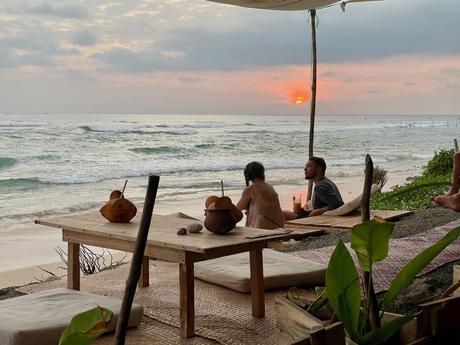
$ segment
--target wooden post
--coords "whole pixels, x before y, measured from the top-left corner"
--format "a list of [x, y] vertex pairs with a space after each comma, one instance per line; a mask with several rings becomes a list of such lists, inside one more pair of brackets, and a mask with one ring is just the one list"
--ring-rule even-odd
[[141, 288], [148, 287], [149, 285], [149, 256], [144, 256], [142, 262], [141, 274], [140, 277], [138, 285], [140, 289]]
[[142, 263], [143, 261], [145, 248], [150, 227], [153, 210], [159, 183], [159, 176], [150, 175], [149, 178], [146, 196], [137, 238], [132, 260], [128, 279], [117, 324], [115, 339], [115, 345], [124, 345], [129, 318], [137, 284], [140, 276]]
[[[315, 116], [316, 112], [316, 105], [317, 65], [317, 54], [316, 31], [316, 11], [317, 10], [313, 9], [309, 11], [310, 13], [311, 23], [312, 45], [312, 75], [311, 94], [310, 111], [309, 146], [309, 160], [312, 156], [313, 158], [314, 138]], [[311, 200], [313, 186], [313, 182], [310, 180], [308, 184], [307, 198], [306, 201]]]
[[459, 148], [457, 139], [454, 139], [454, 143], [455, 151], [459, 151]]
[[262, 247], [259, 247], [250, 251], [250, 281], [251, 287], [252, 309], [252, 315], [256, 317], [265, 317], [265, 304], [264, 287], [263, 264], [263, 260]]
[[[368, 317], [371, 329], [373, 330], [380, 327], [380, 322], [378, 304], [374, 288], [372, 279], [371, 272], [363, 272], [364, 284], [366, 288], [366, 293], [368, 297]], [[370, 198], [374, 167], [373, 166], [373, 162], [369, 154], [367, 154], [365, 160], [365, 179], [364, 183], [361, 207], [362, 217], [362, 222], [370, 221]]]
[[79, 256], [80, 244], [68, 242], [68, 260], [67, 289], [80, 290], [80, 263]]
[[185, 258], [185, 262], [179, 264], [179, 274], [180, 296], [180, 332], [182, 337], [194, 337], [194, 267], [193, 262], [186, 252]]
[[372, 183], [373, 173], [374, 168], [373, 167], [373, 162], [369, 154], [367, 154], [365, 160], [365, 177], [363, 189], [362, 200], [361, 204], [362, 218], [362, 222], [366, 222], [366, 221], [370, 220], [370, 196]]

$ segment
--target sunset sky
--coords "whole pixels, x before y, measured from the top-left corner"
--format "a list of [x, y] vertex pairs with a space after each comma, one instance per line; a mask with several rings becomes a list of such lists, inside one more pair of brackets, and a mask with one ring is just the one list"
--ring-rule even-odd
[[[306, 12], [287, 12], [247, 9], [199, 0], [131, 0], [127, 1], [76, 0], [72, 1], [2, 1], [0, 5], [0, 113], [129, 113], [180, 114], [305, 114], [309, 102], [298, 105], [300, 98], [309, 97], [310, 73], [310, 26]], [[460, 0], [386, 0], [381, 2], [349, 4], [344, 14], [338, 6], [319, 10], [318, 43], [319, 74], [318, 113], [324, 114], [460, 114]]]

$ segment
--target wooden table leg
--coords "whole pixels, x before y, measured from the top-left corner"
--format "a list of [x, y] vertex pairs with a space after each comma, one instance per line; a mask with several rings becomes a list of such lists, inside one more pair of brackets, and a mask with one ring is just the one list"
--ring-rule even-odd
[[72, 243], [68, 242], [68, 264], [67, 285], [67, 289], [80, 290], [80, 262], [79, 258], [80, 244], [76, 243]]
[[149, 257], [147, 256], [143, 256], [141, 271], [141, 274], [139, 279], [138, 286], [140, 288], [148, 287], [149, 285]]
[[180, 295], [180, 333], [182, 337], [194, 337], [194, 269], [193, 262], [187, 258], [187, 254], [185, 263], [179, 263], [179, 273]]
[[260, 247], [250, 251], [250, 263], [251, 285], [252, 309], [252, 315], [256, 317], [264, 317], [265, 315], [264, 277], [263, 274], [263, 265], [262, 248]]

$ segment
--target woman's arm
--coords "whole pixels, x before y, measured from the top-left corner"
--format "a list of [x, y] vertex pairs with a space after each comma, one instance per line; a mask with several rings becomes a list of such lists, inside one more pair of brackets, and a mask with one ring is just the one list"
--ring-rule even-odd
[[243, 190], [242, 195], [236, 206], [238, 209], [242, 211], [247, 209], [249, 208], [249, 204], [252, 196], [252, 192], [250, 187], [247, 187]]

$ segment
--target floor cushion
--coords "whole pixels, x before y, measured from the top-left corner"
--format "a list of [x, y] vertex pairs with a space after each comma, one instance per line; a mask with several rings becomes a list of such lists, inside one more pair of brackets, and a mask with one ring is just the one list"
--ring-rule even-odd
[[[304, 285], [315, 285], [324, 283], [325, 278], [326, 266], [288, 254], [279, 252], [269, 249], [263, 249], [263, 265], [265, 289], [271, 289]], [[242, 253], [201, 262], [195, 263], [195, 278], [196, 278], [241, 292], [246, 293], [250, 292], [250, 277], [249, 252]]]
[[[360, 195], [336, 209], [325, 212], [324, 215], [339, 216], [346, 215], [356, 210], [361, 207], [362, 198], [362, 194], [360, 194]], [[373, 184], [371, 187], [371, 191], [370, 195], [372, 196], [376, 193], [381, 191], [381, 189], [377, 184]]]
[[[63, 331], [76, 314], [92, 309], [99, 305], [111, 310], [114, 314], [110, 325], [110, 331], [115, 330], [117, 317], [121, 306], [121, 300], [74, 290], [60, 288], [31, 294], [0, 301], [0, 344], [5, 345], [57, 345]], [[143, 306], [133, 304], [128, 327], [133, 327], [140, 324], [143, 313]]]

